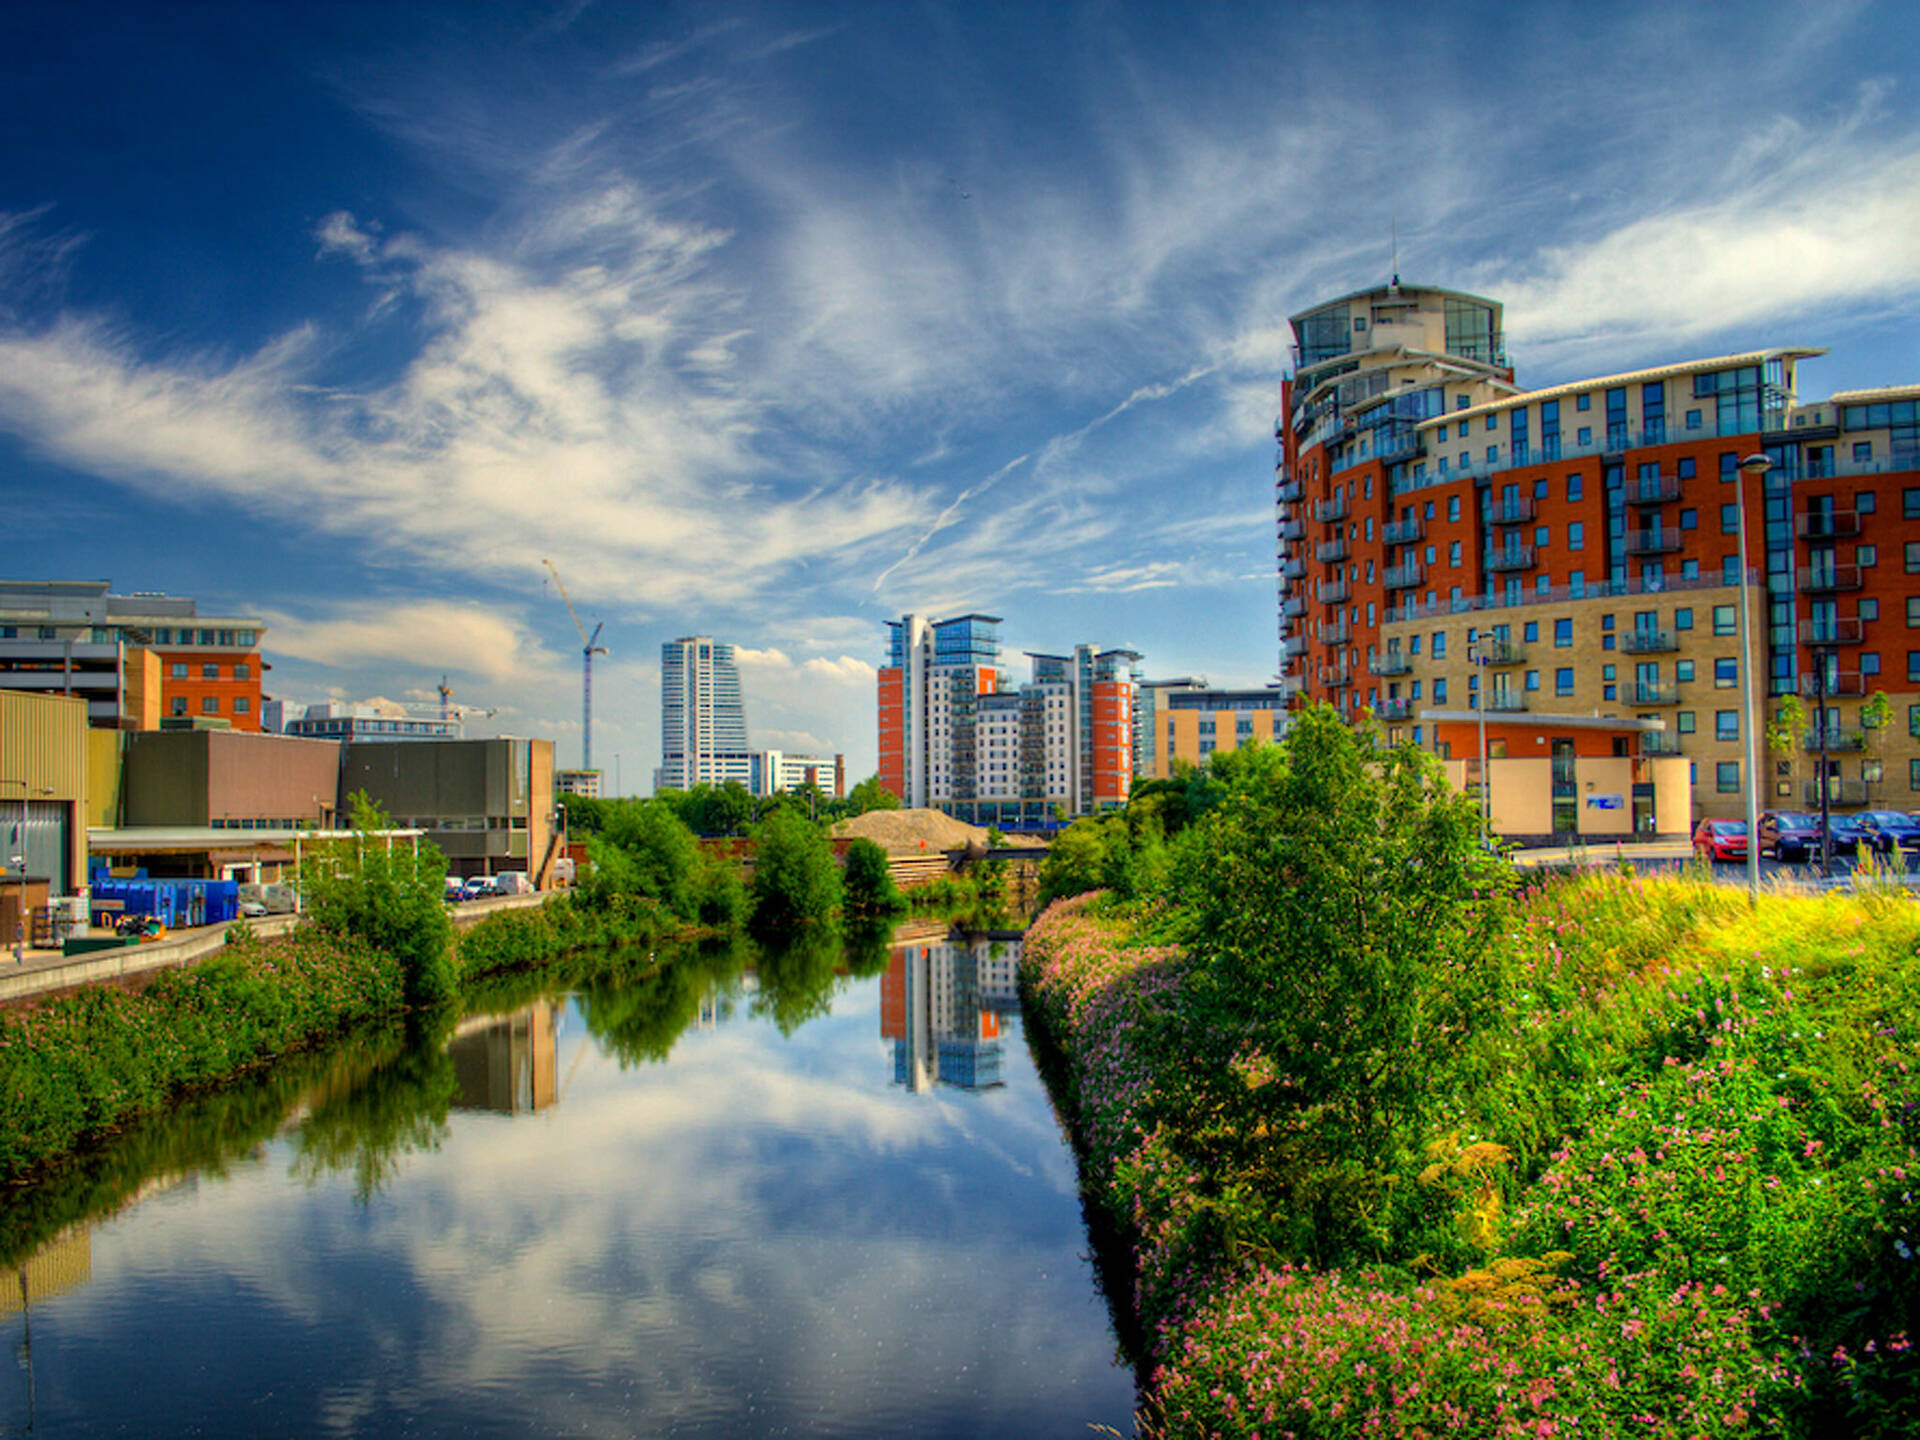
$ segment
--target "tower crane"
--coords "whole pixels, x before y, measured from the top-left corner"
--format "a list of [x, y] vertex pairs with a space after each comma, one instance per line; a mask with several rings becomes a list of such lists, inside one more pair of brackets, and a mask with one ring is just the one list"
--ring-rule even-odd
[[474, 716], [491, 719], [497, 712], [496, 708], [484, 708], [468, 705], [457, 705], [452, 702], [453, 691], [448, 683], [448, 677], [444, 674], [436, 689], [439, 697], [439, 719], [444, 722]]
[[594, 631], [589, 635], [573, 607], [556, 568], [551, 560], [543, 558], [543, 563], [551, 574], [556, 587], [582, 640], [583, 675], [582, 742], [582, 770], [591, 770], [591, 683], [593, 655], [611, 653], [596, 643], [605, 622], [597, 622]]

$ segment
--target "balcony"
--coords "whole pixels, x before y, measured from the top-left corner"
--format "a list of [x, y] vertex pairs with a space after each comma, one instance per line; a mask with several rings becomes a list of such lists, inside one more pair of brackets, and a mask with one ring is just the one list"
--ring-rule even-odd
[[1408, 589], [1416, 587], [1424, 581], [1424, 566], [1418, 562], [1410, 561], [1396, 567], [1389, 567], [1384, 571], [1383, 582], [1387, 590]]
[[1321, 582], [1317, 594], [1319, 602], [1323, 604], [1336, 604], [1348, 601], [1350, 597], [1351, 587], [1348, 581], [1342, 579]]
[[1288, 579], [1299, 579], [1304, 578], [1306, 571], [1306, 564], [1304, 560], [1296, 559], [1288, 559], [1281, 564], [1280, 571], [1281, 575]]
[[1524, 644], [1505, 639], [1488, 639], [1476, 642], [1477, 662], [1492, 667], [1503, 667], [1525, 664], [1527, 652]]
[[1390, 722], [1411, 720], [1413, 711], [1413, 702], [1403, 698], [1383, 698], [1371, 707], [1377, 719]]
[[1673, 632], [1664, 630], [1636, 629], [1623, 635], [1621, 645], [1625, 653], [1639, 655], [1663, 653], [1678, 650], [1677, 638]]
[[1863, 622], [1858, 619], [1810, 620], [1803, 634], [1803, 642], [1811, 646], [1831, 645], [1836, 646], [1859, 645], [1863, 640]]
[[1316, 547], [1315, 556], [1319, 563], [1335, 563], [1346, 560], [1350, 553], [1347, 541], [1343, 538], [1322, 542]]
[[1287, 599], [1281, 606], [1280, 612], [1283, 616], [1296, 619], [1304, 617], [1307, 607], [1307, 602], [1304, 596], [1295, 596]]
[[1298, 480], [1282, 479], [1276, 482], [1276, 497], [1279, 501], [1289, 503], [1299, 503], [1303, 498], [1303, 488]]
[[[1829, 807], [1864, 807], [1872, 800], [1866, 782], [1858, 779], [1844, 779], [1830, 776], [1825, 783]], [[1811, 808], [1818, 808], [1822, 798], [1822, 787], [1819, 778], [1812, 778], [1803, 783], [1804, 804]]]
[[1679, 735], [1672, 732], [1643, 732], [1641, 736], [1641, 755], [1648, 758], [1676, 756], [1682, 753]]
[[1525, 692], [1517, 690], [1493, 690], [1486, 698], [1484, 708], [1490, 713], [1519, 713], [1527, 711], [1529, 707]]
[[1821, 542], [1858, 536], [1861, 532], [1860, 514], [1854, 510], [1837, 510], [1828, 512], [1810, 512], [1799, 516], [1796, 527], [1798, 538], [1804, 541]]
[[1488, 552], [1486, 563], [1488, 569], [1497, 572], [1513, 571], [1533, 568], [1536, 562], [1534, 546], [1529, 545], [1509, 545], [1503, 549]]
[[1630, 555], [1646, 555], [1678, 552], [1682, 544], [1682, 533], [1672, 526], [1628, 532], [1625, 539], [1626, 552]]
[[1287, 660], [1304, 656], [1309, 648], [1309, 642], [1301, 637], [1292, 637], [1283, 642], [1280, 647], [1280, 655]]
[[1382, 677], [1402, 676], [1410, 673], [1412, 667], [1409, 657], [1399, 650], [1389, 650], [1385, 654], [1372, 656], [1369, 660], [1369, 670], [1372, 675]]
[[1679, 702], [1678, 685], [1653, 682], [1637, 682], [1623, 688], [1628, 697], [1627, 703], [1639, 706], [1656, 707], [1675, 705]]
[[1659, 475], [1634, 479], [1625, 485], [1625, 496], [1627, 503], [1635, 505], [1661, 505], [1677, 501], [1680, 493], [1680, 484], [1677, 476]]
[[[1824, 732], [1826, 754], [1863, 752], [1866, 742], [1866, 732], [1861, 728], [1830, 726]], [[1803, 750], [1808, 753], [1819, 753], [1823, 748], [1821, 743], [1822, 731], [1815, 729], [1803, 733]]]
[[1327, 645], [1339, 645], [1351, 643], [1353, 633], [1351, 623], [1344, 619], [1321, 631], [1320, 642]]
[[1416, 543], [1422, 539], [1424, 531], [1422, 519], [1416, 518], [1390, 523], [1383, 526], [1381, 534], [1383, 543], [1388, 546]]
[[1824, 688], [1819, 674], [1801, 675], [1800, 680], [1800, 694], [1809, 697], [1831, 697], [1835, 698], [1864, 697], [1867, 692], [1865, 676], [1858, 672], [1846, 671], [1827, 672], [1824, 678]]
[[1302, 541], [1305, 537], [1306, 527], [1303, 521], [1295, 519], [1285, 519], [1278, 523], [1277, 532], [1280, 539], [1288, 541]]
[[1343, 499], [1316, 502], [1314, 509], [1314, 519], [1321, 523], [1333, 523], [1344, 520], [1348, 517], [1349, 511], [1347, 499]]
[[1862, 586], [1861, 571], [1859, 565], [1842, 565], [1834, 564], [1808, 570], [1801, 583], [1801, 588], [1804, 592], [1813, 594], [1860, 590]]
[[1328, 670], [1323, 678], [1323, 682], [1328, 688], [1337, 689], [1350, 687], [1354, 681], [1354, 674], [1347, 666], [1336, 666]]
[[1509, 498], [1497, 504], [1490, 505], [1487, 515], [1487, 522], [1492, 525], [1504, 525], [1532, 523], [1536, 515], [1535, 502], [1530, 498]]

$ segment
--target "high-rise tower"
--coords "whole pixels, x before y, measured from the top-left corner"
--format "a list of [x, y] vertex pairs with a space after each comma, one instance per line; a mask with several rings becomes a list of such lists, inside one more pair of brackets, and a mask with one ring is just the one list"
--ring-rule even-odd
[[742, 756], [748, 749], [743, 702], [733, 646], [705, 636], [689, 636], [662, 644], [662, 761], [655, 788], [689, 789], [698, 784], [720, 784], [733, 775], [723, 772], [717, 756]]

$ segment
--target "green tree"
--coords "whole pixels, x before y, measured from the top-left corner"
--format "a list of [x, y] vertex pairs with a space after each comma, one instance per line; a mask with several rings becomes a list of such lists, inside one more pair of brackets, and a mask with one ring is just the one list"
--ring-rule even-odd
[[659, 901], [668, 911], [686, 921], [697, 918], [702, 855], [699, 844], [670, 801], [657, 798], [624, 805], [607, 817], [603, 830], [590, 844], [592, 875], [589, 890], [597, 899], [610, 892], [647, 896]]
[[822, 832], [793, 809], [781, 808], [768, 817], [756, 830], [752, 895], [752, 921], [759, 930], [794, 928], [826, 920], [841, 901], [841, 880], [829, 843]]
[[842, 876], [844, 912], [854, 916], [870, 916], [896, 913], [906, 908], [906, 901], [892, 877], [885, 849], [869, 839], [856, 837], [847, 848]]
[[452, 926], [444, 901], [446, 861], [436, 846], [410, 837], [397, 838], [381, 833], [393, 829], [392, 819], [362, 790], [351, 796], [352, 835], [317, 846], [301, 863], [302, 906], [310, 923], [325, 931], [358, 938], [400, 961], [408, 1004], [419, 1010], [450, 1003], [457, 991]]
[[1798, 763], [1802, 742], [1808, 723], [1806, 707], [1797, 696], [1789, 695], [1780, 699], [1775, 709], [1773, 721], [1766, 726], [1764, 738], [1769, 751], [1785, 763], [1790, 780], [1797, 780]]
[[877, 774], [853, 786], [847, 798], [845, 814], [855, 816], [871, 811], [899, 809], [901, 803], [898, 797], [884, 787]]
[[1326, 1261], [1349, 1257], [1376, 1236], [1397, 1177], [1417, 1168], [1422, 1146], [1439, 1127], [1463, 1058], [1479, 1035], [1504, 1025], [1509, 998], [1506, 928], [1512, 869], [1479, 845], [1478, 815], [1471, 801], [1451, 790], [1438, 763], [1411, 745], [1380, 751], [1327, 706], [1297, 712], [1285, 746], [1285, 765], [1265, 765], [1223, 802], [1181, 854], [1190, 867], [1189, 944], [1206, 970], [1201, 992], [1215, 1032], [1283, 1077], [1274, 1084], [1220, 1083], [1221, 1103], [1235, 1110], [1234, 1133], [1263, 1136], [1279, 1207], [1301, 1226], [1302, 1244]]

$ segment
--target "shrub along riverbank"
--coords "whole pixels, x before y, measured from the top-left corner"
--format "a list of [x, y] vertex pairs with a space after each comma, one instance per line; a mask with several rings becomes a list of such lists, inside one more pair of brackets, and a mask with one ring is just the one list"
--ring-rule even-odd
[[1087, 1191], [1133, 1245], [1136, 1305], [1153, 1380], [1143, 1431], [1171, 1436], [1904, 1434], [1920, 1401], [1912, 1336], [1920, 1316], [1920, 912], [1902, 892], [1762, 901], [1693, 880], [1647, 881], [1622, 872], [1546, 880], [1516, 894], [1472, 855], [1472, 825], [1423, 762], [1379, 757], [1311, 717], [1170, 849], [1165, 878], [1126, 903], [1109, 894], [1059, 902], [1029, 934], [1021, 969], [1031, 1014], [1058, 1050]]

